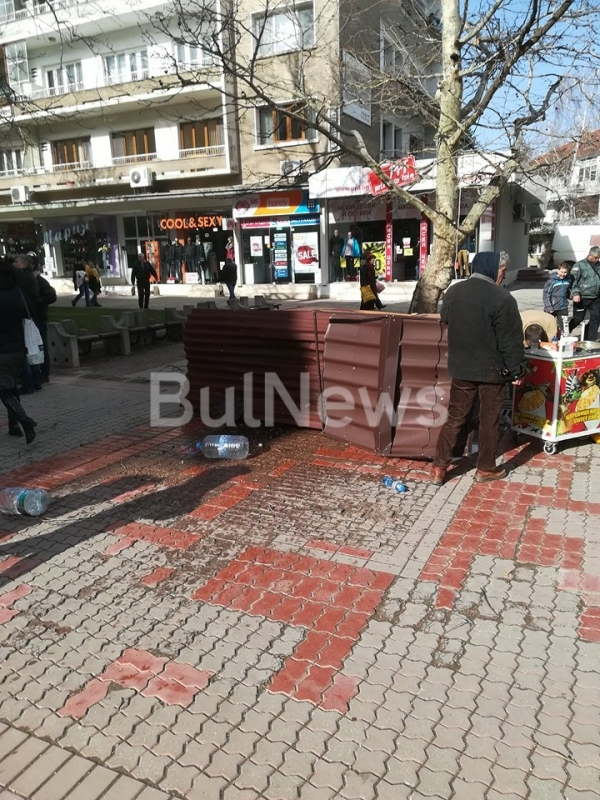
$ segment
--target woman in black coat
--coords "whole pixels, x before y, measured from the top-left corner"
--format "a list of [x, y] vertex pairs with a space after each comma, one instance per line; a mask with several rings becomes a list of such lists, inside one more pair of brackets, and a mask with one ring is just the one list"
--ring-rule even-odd
[[19, 286], [18, 275], [12, 265], [4, 256], [0, 256], [0, 400], [8, 410], [8, 433], [13, 436], [25, 436], [28, 444], [34, 440], [36, 423], [27, 415], [21, 404], [17, 388], [17, 381], [26, 360], [26, 352], [23, 329], [23, 320], [28, 316], [23, 293]]

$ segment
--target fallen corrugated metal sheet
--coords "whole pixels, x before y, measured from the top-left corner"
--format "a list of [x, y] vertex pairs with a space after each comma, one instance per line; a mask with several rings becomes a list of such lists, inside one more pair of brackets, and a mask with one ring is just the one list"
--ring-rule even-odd
[[[322, 424], [318, 411], [318, 403], [321, 390], [322, 359], [324, 336], [331, 312], [297, 309], [266, 313], [258, 311], [243, 311], [205, 310], [193, 310], [186, 323], [184, 339], [190, 389], [188, 397], [196, 414], [200, 413], [201, 389], [209, 389], [211, 417], [221, 416], [226, 407], [226, 391], [234, 392], [236, 417], [264, 421], [272, 398], [273, 422], [322, 429]], [[277, 392], [265, 388], [266, 373], [275, 374], [290, 398], [288, 405], [298, 407], [298, 412], [292, 412]]]
[[450, 379], [447, 372], [447, 347], [446, 326], [442, 324], [438, 315], [412, 315], [405, 317], [400, 345], [400, 359], [397, 380], [399, 395], [398, 424], [394, 434], [390, 455], [397, 457], [432, 458], [434, 454], [440, 427], [445, 419], [448, 400]]
[[[333, 438], [394, 457], [430, 458], [434, 455], [440, 424], [445, 417], [449, 394], [446, 329], [437, 315], [376, 314], [372, 312], [345, 312], [293, 309], [269, 313], [194, 309], [186, 324], [184, 338], [190, 388], [188, 397], [196, 414], [200, 414], [201, 392], [208, 390], [210, 399], [202, 410], [202, 417], [220, 418], [225, 413], [229, 391], [230, 417], [222, 422], [236, 421], [252, 425], [251, 419], [306, 427], [321, 430], [326, 419], [325, 432]], [[264, 376], [273, 374], [288, 397], [287, 404], [278, 392], [268, 388]], [[319, 406], [322, 388], [331, 393], [336, 388], [344, 397], [329, 395], [323, 415]], [[397, 426], [390, 418], [390, 410], [398, 408]], [[345, 399], [347, 408], [337, 410], [333, 404]], [[346, 425], [337, 425], [345, 416], [349, 419]]]
[[398, 366], [398, 351], [403, 319], [400, 315], [357, 314], [332, 316], [325, 338], [324, 360], [325, 418], [325, 432], [333, 438], [385, 454], [390, 450], [392, 438], [392, 418], [395, 401]]

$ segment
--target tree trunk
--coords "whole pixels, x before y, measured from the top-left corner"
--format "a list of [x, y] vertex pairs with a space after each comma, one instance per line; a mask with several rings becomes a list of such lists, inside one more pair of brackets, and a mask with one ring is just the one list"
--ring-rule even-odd
[[441, 218], [436, 220], [433, 232], [433, 247], [427, 268], [420, 280], [411, 303], [411, 312], [435, 312], [441, 295], [451, 281], [455, 262], [458, 188], [457, 165], [460, 143], [460, 138], [457, 134], [460, 125], [462, 101], [462, 83], [460, 75], [460, 17], [458, 0], [443, 0], [442, 7], [443, 28], [442, 39], [442, 76], [439, 93], [440, 113], [437, 150], [436, 209]]
[[454, 226], [450, 224], [443, 224], [437, 227], [447, 228], [445, 235], [440, 230], [434, 235], [433, 248], [425, 271], [418, 283], [412, 299], [409, 311], [413, 313], [436, 313], [441, 294], [449, 285], [454, 276], [454, 259], [455, 255]]

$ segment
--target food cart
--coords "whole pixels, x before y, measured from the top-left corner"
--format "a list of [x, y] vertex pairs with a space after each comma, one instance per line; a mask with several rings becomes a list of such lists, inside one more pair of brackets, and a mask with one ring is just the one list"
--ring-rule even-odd
[[514, 435], [522, 434], [544, 440], [544, 451], [549, 454], [555, 454], [558, 442], [600, 433], [600, 343], [583, 341], [578, 342], [568, 341], [567, 347], [558, 343], [558, 349], [531, 348], [527, 353], [531, 371], [523, 380], [522, 385], [514, 387], [513, 400], [512, 427]]

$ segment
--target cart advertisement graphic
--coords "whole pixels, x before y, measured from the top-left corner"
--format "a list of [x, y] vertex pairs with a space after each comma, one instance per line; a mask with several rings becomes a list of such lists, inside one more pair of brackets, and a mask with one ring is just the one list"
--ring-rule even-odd
[[600, 430], [600, 356], [581, 355], [566, 359], [530, 356], [528, 358], [531, 370], [521, 386], [515, 387], [513, 412], [513, 430], [554, 442], [587, 435]]

